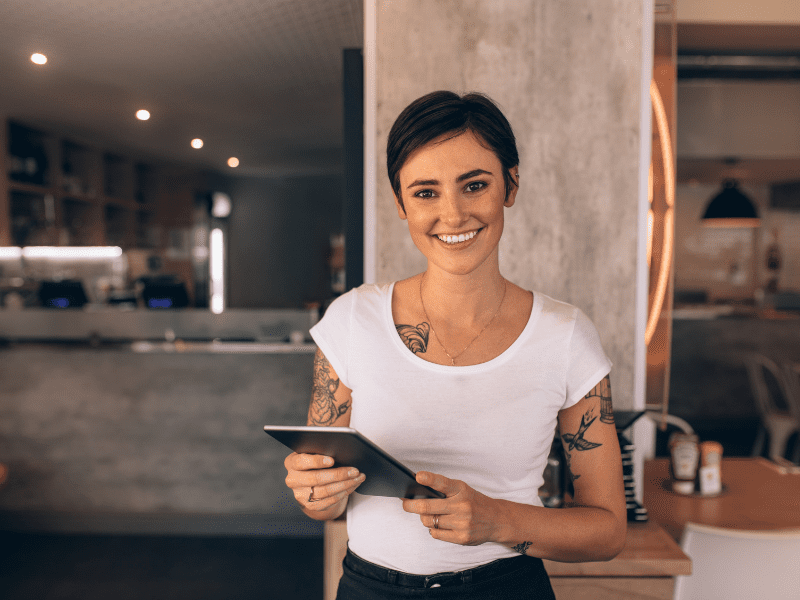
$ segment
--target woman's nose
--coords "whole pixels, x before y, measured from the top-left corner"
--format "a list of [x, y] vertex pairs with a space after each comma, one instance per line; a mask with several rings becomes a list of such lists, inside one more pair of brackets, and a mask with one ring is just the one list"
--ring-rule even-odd
[[453, 226], [459, 225], [466, 221], [468, 216], [464, 199], [458, 194], [444, 194], [441, 203], [442, 208], [440, 218], [443, 222]]

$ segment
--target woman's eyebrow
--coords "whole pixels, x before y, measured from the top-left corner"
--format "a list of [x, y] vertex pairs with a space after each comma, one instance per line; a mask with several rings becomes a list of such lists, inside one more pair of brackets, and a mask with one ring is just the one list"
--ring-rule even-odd
[[[456, 181], [459, 182], [466, 180], [479, 175], [487, 175], [494, 176], [491, 172], [481, 169], [474, 169], [457, 177]], [[415, 180], [407, 186], [407, 189], [420, 186], [435, 186], [441, 183], [435, 179], [426, 179], [424, 180]]]
[[461, 182], [467, 179], [480, 175], [494, 175], [490, 172], [482, 169], [475, 169], [459, 176], [456, 181]]
[[439, 185], [439, 181], [434, 179], [430, 179], [426, 180], [416, 180], [411, 183], [407, 186], [407, 189], [418, 186], [424, 186], [433, 185], [431, 186]]

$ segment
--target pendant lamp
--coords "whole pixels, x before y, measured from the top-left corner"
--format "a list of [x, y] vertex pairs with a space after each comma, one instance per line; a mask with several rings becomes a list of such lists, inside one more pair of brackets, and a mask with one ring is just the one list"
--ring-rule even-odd
[[739, 189], [737, 180], [728, 179], [723, 182], [723, 189], [710, 200], [702, 217], [702, 225], [710, 227], [737, 228], [754, 228], [760, 226], [760, 220], [754, 203]]

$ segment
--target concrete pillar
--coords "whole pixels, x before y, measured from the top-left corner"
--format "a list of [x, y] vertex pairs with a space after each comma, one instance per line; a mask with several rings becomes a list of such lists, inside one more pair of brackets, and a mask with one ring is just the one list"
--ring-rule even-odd
[[615, 365], [612, 380], [616, 408], [633, 408], [636, 320], [637, 239], [640, 186], [640, 108], [642, 84], [643, 0], [406, 0], [402, 1], [366, 0], [375, 2], [376, 42], [375, 75], [376, 114], [375, 281], [399, 280], [425, 269], [425, 261], [410, 239], [404, 222], [397, 218], [385, 166], [386, 137], [395, 117], [411, 100], [436, 89], [485, 92], [499, 103], [515, 129], [520, 153], [521, 188], [515, 206], [508, 211], [501, 251], [502, 274], [519, 285], [577, 305], [592, 318]]

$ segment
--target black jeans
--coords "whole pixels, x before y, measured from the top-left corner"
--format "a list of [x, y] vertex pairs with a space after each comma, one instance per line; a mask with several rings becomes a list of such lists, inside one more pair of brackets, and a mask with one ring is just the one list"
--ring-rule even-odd
[[343, 563], [343, 575], [339, 584], [337, 600], [400, 600], [429, 598], [471, 600], [505, 600], [521, 598], [528, 600], [555, 600], [554, 593], [541, 559], [524, 556], [499, 560], [484, 566], [459, 572], [434, 575], [427, 578], [423, 576], [411, 576], [386, 569], [362, 559], [348, 550]]

